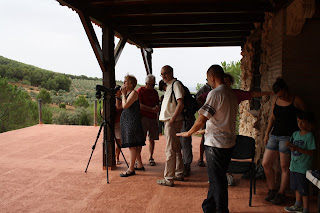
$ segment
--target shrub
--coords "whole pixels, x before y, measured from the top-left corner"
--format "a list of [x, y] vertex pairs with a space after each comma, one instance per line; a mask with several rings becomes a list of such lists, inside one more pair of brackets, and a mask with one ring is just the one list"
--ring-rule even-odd
[[82, 95], [80, 95], [76, 101], [74, 103], [75, 106], [79, 107], [83, 107], [87, 108], [89, 105], [89, 104], [86, 98]]
[[62, 104], [59, 104], [59, 108], [66, 108], [66, 105], [64, 103], [60, 103]]
[[51, 97], [49, 92], [47, 90], [43, 89], [42, 88], [37, 96], [37, 99], [41, 99], [43, 104], [50, 103], [52, 103]]

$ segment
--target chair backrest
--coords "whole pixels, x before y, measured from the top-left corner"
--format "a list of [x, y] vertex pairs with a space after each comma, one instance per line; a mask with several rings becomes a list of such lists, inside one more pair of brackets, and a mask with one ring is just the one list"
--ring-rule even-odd
[[254, 159], [255, 155], [255, 140], [251, 137], [241, 135], [237, 135], [236, 138], [236, 143], [233, 151], [232, 158], [235, 159]]

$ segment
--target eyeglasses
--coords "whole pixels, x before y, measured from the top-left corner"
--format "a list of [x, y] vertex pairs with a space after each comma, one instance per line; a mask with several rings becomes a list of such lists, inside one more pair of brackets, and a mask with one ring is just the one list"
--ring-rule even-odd
[[171, 72], [163, 72], [165, 73], [161, 73], [160, 76], [163, 76], [169, 74]]

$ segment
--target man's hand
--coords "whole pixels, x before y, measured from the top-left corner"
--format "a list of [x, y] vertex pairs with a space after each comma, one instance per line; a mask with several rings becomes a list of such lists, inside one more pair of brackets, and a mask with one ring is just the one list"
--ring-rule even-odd
[[205, 128], [204, 130], [200, 130], [195, 133], [199, 134], [205, 134]]
[[171, 126], [175, 121], [176, 120], [172, 118], [169, 120], [169, 124], [167, 125]]
[[155, 112], [160, 112], [161, 110], [157, 104], [156, 106], [152, 108], [152, 111]]
[[189, 132], [180, 132], [182, 133], [177, 133], [176, 136], [187, 137], [188, 137], [192, 136], [187, 133]]

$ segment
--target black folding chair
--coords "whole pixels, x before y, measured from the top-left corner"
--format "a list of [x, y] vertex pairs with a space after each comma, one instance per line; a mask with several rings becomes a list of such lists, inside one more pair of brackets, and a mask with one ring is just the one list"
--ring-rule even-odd
[[249, 172], [250, 178], [250, 188], [249, 205], [251, 208], [252, 200], [252, 184], [254, 184], [254, 194], [256, 194], [256, 189], [255, 168], [256, 168], [254, 160], [255, 154], [255, 140], [252, 138], [247, 136], [237, 135], [236, 138], [236, 144], [233, 152], [231, 161], [227, 171], [228, 173], [237, 174], [244, 174], [248, 172]]

